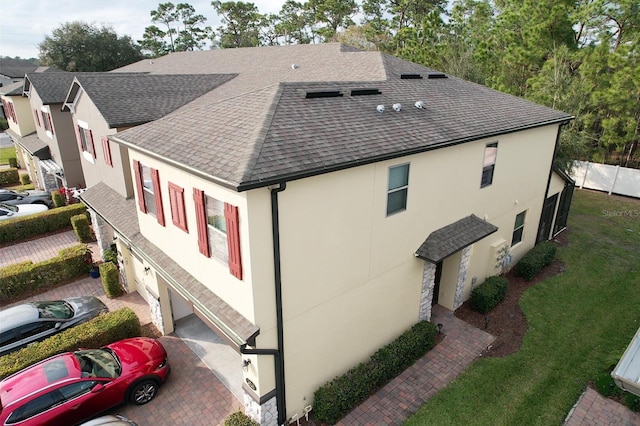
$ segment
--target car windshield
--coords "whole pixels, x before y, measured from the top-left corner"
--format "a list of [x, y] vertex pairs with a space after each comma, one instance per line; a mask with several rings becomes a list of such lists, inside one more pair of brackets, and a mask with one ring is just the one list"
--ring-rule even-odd
[[82, 373], [82, 377], [118, 378], [121, 373], [121, 365], [119, 360], [115, 354], [109, 349], [93, 349], [76, 351], [74, 354], [78, 360]]
[[17, 206], [11, 205], [4, 203], [0, 203], [0, 207], [1, 207], [5, 209], [9, 210], [13, 212], [18, 212], [18, 208]]
[[39, 314], [39, 318], [52, 319], [69, 319], [73, 317], [74, 313], [73, 309], [70, 304], [64, 301], [52, 301], [50, 302], [35, 302], [34, 305], [38, 310]]

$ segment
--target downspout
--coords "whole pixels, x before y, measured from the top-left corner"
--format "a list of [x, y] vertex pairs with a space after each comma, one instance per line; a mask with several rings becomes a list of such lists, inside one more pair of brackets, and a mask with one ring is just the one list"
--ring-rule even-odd
[[276, 392], [276, 397], [278, 416], [278, 424], [283, 425], [286, 421], [286, 403], [284, 363], [283, 349], [284, 345], [282, 301], [281, 263], [280, 258], [279, 223], [278, 194], [286, 189], [286, 182], [281, 182], [278, 187], [271, 189], [272, 232], [273, 238], [274, 272], [276, 312], [277, 344], [277, 349], [248, 349], [244, 344], [240, 349], [240, 353], [251, 355], [270, 355], [274, 357]]
[[[544, 196], [542, 209], [539, 217], [541, 220], [543, 215], [550, 185], [552, 179], [554, 163], [559, 145], [562, 128], [569, 122], [566, 121], [559, 124], [555, 144], [552, 159], [549, 172], [548, 179]], [[538, 241], [538, 237], [536, 237], [535, 245], [536, 245], [543, 240]], [[538, 229], [538, 235], [539, 233], [539, 227]]]

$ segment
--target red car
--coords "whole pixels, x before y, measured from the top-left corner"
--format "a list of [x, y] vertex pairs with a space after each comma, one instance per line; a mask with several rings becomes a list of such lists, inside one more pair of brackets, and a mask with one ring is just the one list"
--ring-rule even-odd
[[90, 349], [59, 354], [24, 369], [0, 381], [0, 425], [73, 425], [90, 418], [125, 401], [140, 405], [144, 404], [152, 400], [156, 394], [159, 386], [165, 381], [170, 371], [166, 350], [158, 340], [140, 337], [122, 340], [108, 345], [100, 349]]

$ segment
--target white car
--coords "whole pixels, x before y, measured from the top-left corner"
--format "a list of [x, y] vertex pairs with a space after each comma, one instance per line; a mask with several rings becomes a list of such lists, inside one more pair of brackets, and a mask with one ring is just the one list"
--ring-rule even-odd
[[46, 211], [49, 209], [46, 205], [40, 204], [29, 204], [11, 205], [4, 203], [0, 203], [0, 220], [8, 219], [25, 216]]

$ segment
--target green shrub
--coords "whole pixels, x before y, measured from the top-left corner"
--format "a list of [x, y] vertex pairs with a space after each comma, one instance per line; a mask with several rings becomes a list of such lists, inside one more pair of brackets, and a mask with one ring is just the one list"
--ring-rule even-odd
[[437, 326], [429, 322], [424, 321], [416, 324], [392, 342], [379, 350], [365, 363], [361, 363], [348, 371], [344, 375], [337, 377], [323, 385], [314, 393], [314, 407], [315, 419], [319, 422], [334, 424], [343, 416], [374, 392], [403, 371], [435, 346], [438, 331]]
[[10, 242], [19, 241], [44, 234], [71, 227], [70, 218], [81, 213], [86, 213], [86, 205], [79, 203], [36, 214], [7, 220], [0, 221], [0, 244]]
[[13, 157], [9, 157], [11, 158], [8, 158], [8, 163], [10, 168], [18, 168], [17, 158]]
[[73, 351], [83, 347], [90, 348], [97, 348], [121, 339], [140, 336], [141, 332], [141, 327], [138, 317], [130, 308], [124, 308], [101, 315], [87, 322], [71, 328], [50, 337], [41, 342], [35, 343], [20, 350], [0, 357], [0, 380], [30, 365], [62, 352]]
[[508, 286], [508, 281], [506, 278], [498, 276], [494, 276], [488, 278], [481, 284], [472, 290], [470, 297], [470, 305], [473, 310], [482, 313], [486, 313], [495, 307], [499, 302], [503, 300], [507, 292]]
[[40, 292], [54, 287], [61, 282], [86, 274], [89, 266], [85, 263], [86, 244], [78, 244], [78, 245], [66, 248], [60, 250], [58, 256], [48, 260], [36, 263], [29, 261], [19, 263], [0, 268], [0, 302], [5, 303], [16, 300], [24, 294], [29, 294], [36, 291]]
[[515, 274], [523, 278], [527, 281], [530, 281], [537, 273], [541, 271], [543, 267], [551, 264], [555, 258], [557, 247], [552, 241], [544, 241], [533, 248], [523, 256], [516, 266]]
[[100, 275], [104, 290], [107, 297], [112, 298], [120, 296], [123, 292], [120, 283], [119, 278], [119, 274], [117, 266], [111, 262], [106, 262], [99, 265]]
[[31, 180], [29, 175], [27, 174], [21, 174], [20, 177], [20, 181], [22, 185], [26, 185], [31, 183]]
[[640, 412], [640, 397], [631, 393], [627, 392], [623, 392], [623, 400], [626, 406], [630, 408], [632, 411], [636, 412]]
[[53, 192], [52, 190], [52, 200], [55, 208], [56, 207], [61, 207], [66, 205], [66, 201], [63, 195], [58, 190], [54, 190]]
[[20, 183], [19, 174], [17, 168], [10, 168], [8, 169], [0, 170], [0, 186], [4, 186], [13, 185]]
[[93, 241], [92, 233], [88, 217], [84, 214], [79, 214], [71, 217], [70, 220], [71, 224], [79, 241], [83, 243], [87, 243]]
[[237, 411], [227, 417], [224, 421], [224, 426], [259, 426], [259, 423], [256, 422], [244, 413], [240, 411]]
[[117, 266], [117, 250], [115, 244], [114, 244], [109, 248], [104, 250], [103, 253], [103, 260], [106, 262], [111, 262]]
[[9, 127], [7, 119], [5, 118], [0, 117], [0, 129], [3, 130], [7, 130]]

